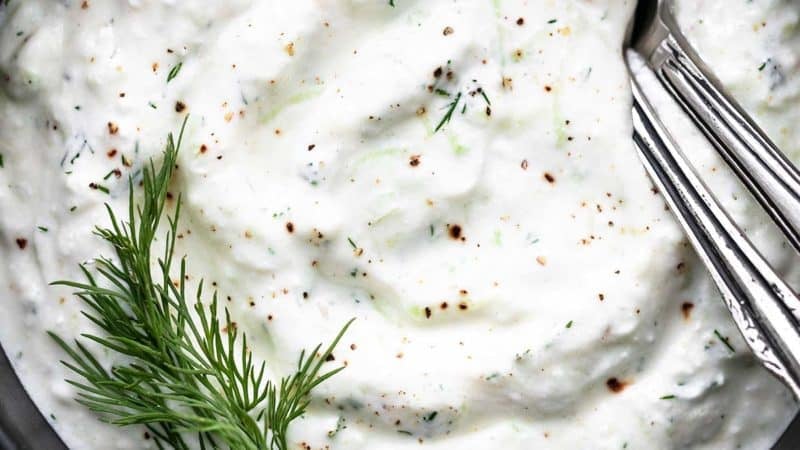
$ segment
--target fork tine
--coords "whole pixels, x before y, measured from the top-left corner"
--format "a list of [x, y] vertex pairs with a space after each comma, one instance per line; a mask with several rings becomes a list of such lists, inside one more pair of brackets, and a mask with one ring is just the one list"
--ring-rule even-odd
[[649, 174], [664, 196], [686, 232], [693, 246], [707, 267], [745, 341], [765, 367], [791, 389], [796, 399], [800, 399], [800, 332], [798, 325], [800, 314], [800, 301], [792, 290], [775, 272], [729, 217], [691, 167], [643, 94], [636, 80], [632, 78], [634, 139], [641, 158]]

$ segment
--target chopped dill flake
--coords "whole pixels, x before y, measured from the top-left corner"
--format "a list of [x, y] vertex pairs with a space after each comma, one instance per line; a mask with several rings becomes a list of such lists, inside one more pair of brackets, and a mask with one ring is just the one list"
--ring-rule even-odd
[[722, 336], [719, 331], [715, 329], [714, 332], [715, 336], [733, 353], [735, 353], [735, 351], [734, 347], [730, 344], [729, 339], [730, 338]]
[[443, 117], [435, 129], [434, 133], [438, 132], [441, 128], [451, 120], [453, 113], [460, 102], [462, 95], [460, 91], [456, 96], [454, 100], [447, 106], [448, 110]]
[[353, 248], [353, 249], [357, 249], [358, 248], [354, 241], [353, 242], [352, 238], [349, 237], [347, 238], [349, 243]]
[[37, 226], [37, 229], [42, 232], [46, 232], [45, 233], [49, 231], [48, 228], [41, 226]]
[[109, 194], [110, 192], [109, 188], [101, 184], [97, 183], [90, 183], [89, 186], [92, 189], [100, 191], [106, 194]]
[[111, 169], [103, 178], [103, 180], [107, 180], [112, 176], [116, 174], [118, 169]]
[[557, 19], [552, 19], [547, 22], [549, 24], [553, 24], [557, 22]]
[[566, 324], [565, 328], [567, 328], [567, 329], [571, 328], [573, 324], [573, 320], [571, 320]]
[[676, 396], [671, 394], [669, 395], [665, 395], [661, 397], [660, 396], [660, 400], [669, 400], [677, 398], [676, 397]]
[[179, 73], [182, 67], [183, 62], [179, 62], [179, 63], [171, 68], [168, 74], [167, 79], [167, 83], [168, 83], [174, 79]]
[[482, 88], [478, 88], [477, 90], [481, 95], [487, 104], [487, 105], [491, 105], [491, 102], [488, 97], [484, 90]]

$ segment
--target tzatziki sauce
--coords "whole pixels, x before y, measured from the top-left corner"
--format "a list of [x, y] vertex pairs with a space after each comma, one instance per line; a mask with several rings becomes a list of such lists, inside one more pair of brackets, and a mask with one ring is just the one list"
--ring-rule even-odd
[[[356, 319], [326, 367], [346, 368], [314, 390], [310, 410], [290, 426], [291, 448], [363, 450], [448, 449], [766, 449], [776, 441], [797, 410], [789, 392], [752, 358], [703, 266], [640, 163], [631, 139], [631, 94], [621, 44], [636, 2], [623, 0], [118, 0], [5, 0], [0, 12], [0, 342], [33, 400], [70, 449], [156, 449], [143, 428], [111, 426], [74, 401], [73, 374], [58, 362], [66, 356], [45, 333], [50, 330], [68, 339], [97, 330], [81, 313], [85, 306], [66, 288], [48, 284], [58, 279], [82, 280], [79, 264], [111, 252], [92, 231], [109, 223], [104, 203], [125, 214], [129, 180], [164, 149], [166, 135], [189, 117], [172, 189], [183, 198], [177, 254], [187, 257], [189, 285], [213, 285], [257, 358], [266, 361], [271, 379], [291, 373], [301, 351], [331, 340], [349, 318]], [[682, 0], [676, 13], [684, 32], [727, 87], [791, 158], [800, 162], [799, 4], [775, 0]], [[658, 108], [704, 179], [769, 260], [794, 283], [800, 279], [796, 257], [715, 152], [667, 98], [656, 95]], [[97, 352], [104, 365], [119, 362], [114, 354]]]

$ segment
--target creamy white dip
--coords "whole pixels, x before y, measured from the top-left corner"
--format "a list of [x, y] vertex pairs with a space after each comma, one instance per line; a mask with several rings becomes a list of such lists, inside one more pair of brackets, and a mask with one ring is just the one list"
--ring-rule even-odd
[[[91, 232], [94, 225], [108, 223], [103, 203], [126, 207], [127, 178], [164, 147], [165, 136], [191, 114], [174, 186], [184, 197], [179, 254], [187, 254], [191, 282], [214, 283], [257, 357], [266, 359], [274, 377], [290, 372], [301, 350], [330, 340], [349, 318], [358, 318], [335, 353], [335, 362], [348, 367], [315, 391], [313, 407], [290, 429], [294, 445], [315, 449], [679, 449], [764, 449], [774, 442], [796, 410], [788, 392], [754, 362], [702, 267], [639, 163], [631, 141], [630, 92], [620, 50], [633, 1], [394, 0], [395, 8], [383, 0], [208, 1], [87, 1], [9, 0], [0, 13], [0, 273], [0, 341], [34, 400], [69, 446], [76, 449], [153, 448], [140, 429], [108, 426], [72, 400], [76, 392], [62, 380], [72, 375], [57, 363], [63, 356], [44, 331], [71, 337], [91, 329], [70, 291], [47, 285], [57, 279], [81, 279], [77, 264], [109, 252]], [[684, 1], [678, 15], [686, 31], [723, 80], [789, 155], [799, 158], [798, 5], [773, 0], [735, 1]], [[725, 205], [778, 267], [790, 268], [792, 254], [718, 158], [678, 113], [661, 101], [666, 116]], [[459, 93], [457, 109], [439, 132], [433, 132]]]

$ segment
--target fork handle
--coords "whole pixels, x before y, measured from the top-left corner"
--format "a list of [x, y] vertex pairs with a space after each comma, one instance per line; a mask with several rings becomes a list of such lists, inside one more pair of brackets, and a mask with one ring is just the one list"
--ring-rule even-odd
[[693, 246], [708, 269], [746, 343], [766, 368], [789, 387], [796, 399], [800, 400], [800, 300], [790, 287], [779, 277], [728, 216], [695, 172], [658, 117], [634, 78], [632, 80], [634, 141], [640, 156], [651, 178], [660, 190], [686, 232]]
[[688, 45], [682, 45], [673, 33], [669, 33], [661, 42], [649, 58], [649, 63], [662, 83], [693, 120], [784, 234], [789, 242], [800, 252], [800, 171], [785, 156], [734, 99], [725, 94], [717, 80]]

